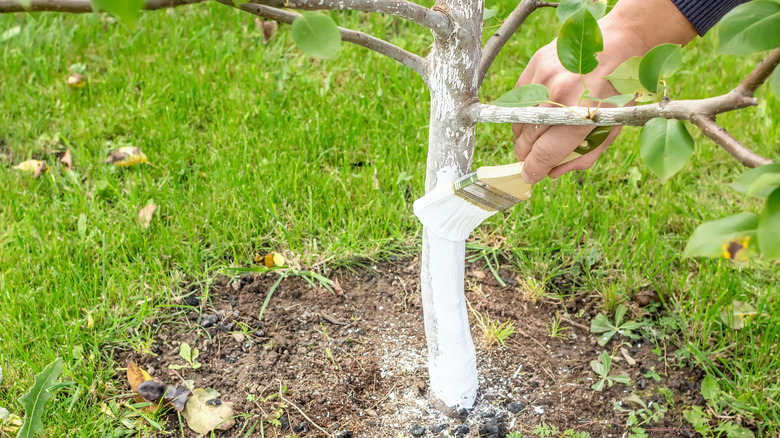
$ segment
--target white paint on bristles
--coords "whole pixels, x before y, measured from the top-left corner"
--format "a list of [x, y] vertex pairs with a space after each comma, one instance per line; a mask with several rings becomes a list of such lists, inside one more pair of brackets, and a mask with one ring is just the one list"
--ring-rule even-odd
[[454, 192], [451, 182], [440, 182], [435, 189], [413, 203], [413, 211], [420, 221], [439, 237], [454, 241], [463, 241], [485, 220], [494, 215], [498, 211], [488, 211], [458, 196]]

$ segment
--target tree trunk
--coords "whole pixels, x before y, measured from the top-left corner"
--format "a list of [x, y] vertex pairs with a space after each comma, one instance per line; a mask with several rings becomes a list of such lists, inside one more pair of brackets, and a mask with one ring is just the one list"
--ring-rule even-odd
[[[448, 15], [456, 31], [445, 37], [437, 36], [427, 61], [428, 85], [431, 95], [431, 112], [426, 181], [426, 193], [441, 182], [454, 180], [470, 170], [475, 138], [475, 124], [460, 114], [469, 104], [477, 101], [478, 82], [477, 75], [481, 52], [482, 0], [453, 0], [439, 3], [433, 7]], [[478, 383], [476, 365], [476, 354], [471, 336], [464, 293], [465, 241], [456, 242], [439, 238], [424, 227], [421, 266], [422, 297], [429, 358], [430, 392], [435, 405], [446, 412], [460, 407], [471, 408], [475, 400]]]

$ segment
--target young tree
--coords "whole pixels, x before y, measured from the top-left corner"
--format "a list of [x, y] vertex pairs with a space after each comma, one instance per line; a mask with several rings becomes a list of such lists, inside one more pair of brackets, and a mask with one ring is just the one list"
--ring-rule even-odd
[[[755, 91], [767, 80], [780, 61], [780, 3], [774, 0], [758, 0], [737, 9], [728, 23], [722, 44], [732, 54], [771, 50], [768, 56], [730, 93], [699, 100], [673, 100], [664, 94], [664, 76], [670, 75], [680, 62], [680, 46], [660, 45], [642, 58], [629, 60], [614, 71], [610, 79], [622, 96], [605, 100], [584, 94], [585, 107], [533, 107], [549, 100], [547, 90], [539, 85], [515, 88], [492, 105], [479, 102], [478, 94], [481, 84], [498, 53], [531, 13], [540, 8], [560, 6], [558, 15], [564, 23], [558, 38], [558, 55], [565, 68], [581, 75], [589, 72], [582, 65], [596, 61], [595, 54], [601, 50], [598, 20], [605, 12], [606, 0], [562, 0], [560, 5], [538, 0], [522, 0], [482, 47], [482, 22], [485, 11], [483, 0], [440, 0], [430, 9], [405, 0], [259, 0], [245, 1], [215, 0], [220, 3], [268, 19], [292, 25], [292, 36], [298, 46], [311, 56], [327, 58], [335, 55], [342, 41], [352, 42], [387, 56], [418, 72], [430, 91], [430, 127], [425, 190], [453, 181], [470, 171], [477, 123], [518, 123], [544, 125], [643, 126], [641, 153], [650, 168], [664, 179], [679, 171], [692, 152], [691, 138], [681, 121], [689, 121], [745, 165], [752, 167], [773, 163], [755, 154], [715, 123], [717, 114], [756, 105]], [[421, 283], [429, 361], [431, 401], [447, 414], [474, 405], [478, 385], [475, 348], [471, 339], [464, 293], [465, 241], [446, 240], [424, 228], [421, 264]], [[775, 165], [761, 167], [741, 181], [744, 192], [768, 197], [762, 215], [736, 216], [700, 226], [689, 244], [688, 256], [718, 256], [723, 245], [756, 237], [761, 253], [780, 258], [780, 243], [777, 230], [780, 213], [780, 169]], [[429, 28], [433, 36], [432, 48], [425, 58], [362, 32], [338, 27], [328, 16], [311, 12], [315, 10], [351, 10], [392, 15]], [[151, 10], [202, 2], [198, 0], [0, 0], [0, 12], [50, 11], [84, 13], [102, 9], [133, 25], [143, 9]], [[655, 102], [635, 107], [621, 107], [630, 101]], [[771, 82], [780, 83], [780, 73], [775, 73]], [[602, 108], [603, 103], [619, 107]], [[306, 11], [300, 14], [290, 9]]]

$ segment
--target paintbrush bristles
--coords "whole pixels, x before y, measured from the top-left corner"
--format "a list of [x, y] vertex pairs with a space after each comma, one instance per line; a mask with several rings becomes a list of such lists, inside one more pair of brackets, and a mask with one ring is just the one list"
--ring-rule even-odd
[[454, 241], [465, 241], [474, 229], [479, 226], [482, 222], [496, 213], [498, 211], [489, 211], [474, 204], [456, 195], [453, 190], [451, 183], [445, 183], [439, 185], [426, 195], [414, 202], [413, 207], [414, 213], [427, 228], [439, 237]]

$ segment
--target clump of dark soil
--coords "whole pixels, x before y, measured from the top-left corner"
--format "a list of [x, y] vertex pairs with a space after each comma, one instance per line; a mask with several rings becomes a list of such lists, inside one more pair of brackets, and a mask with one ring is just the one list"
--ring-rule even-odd
[[[428, 403], [426, 355], [417, 263], [408, 260], [337, 275], [342, 289], [336, 293], [310, 286], [304, 279], [289, 277], [280, 282], [260, 322], [257, 318], [269, 290], [278, 278], [274, 273], [217, 279], [206, 291], [193, 285], [174, 309], [173, 322], [160, 325], [151, 350], [158, 354], [120, 353], [119, 362], [133, 360], [163, 382], [176, 383], [180, 380], [167, 365], [185, 363], [177, 354], [183, 341], [200, 350], [200, 369], [182, 368], [179, 373], [198, 387], [212, 387], [221, 393], [222, 400], [233, 402], [236, 412], [245, 414], [230, 431], [216, 431], [216, 437], [242, 437], [253, 424], [264, 421], [265, 436], [300, 436], [375, 437], [418, 436], [504, 437], [510, 431], [520, 431], [527, 437], [540, 423], [589, 433], [594, 437], [619, 437], [625, 434], [626, 416], [614, 410], [613, 403], [637, 408], [624, 400], [633, 393], [647, 403], [661, 403], [670, 408], [662, 420], [646, 426], [651, 437], [691, 436], [680, 410], [687, 405], [702, 404], [699, 372], [675, 365], [674, 355], [660, 357], [652, 352], [654, 346], [642, 341], [624, 347], [628, 354], [617, 353], [612, 373], [624, 373], [631, 377], [632, 386], [617, 384], [601, 393], [590, 389], [597, 379], [589, 364], [606, 349], [596, 345], [596, 337], [588, 333], [589, 321], [570, 317], [560, 337], [551, 337], [549, 327], [556, 313], [596, 307], [593, 299], [579, 294], [575, 304], [528, 302], [517, 284], [501, 287], [494, 278], [473, 266], [467, 270], [467, 297], [473, 309], [495, 321], [515, 320], [517, 330], [503, 346], [484, 346], [482, 329], [472, 324], [479, 362], [480, 390], [476, 407], [463, 419], [445, 418]], [[169, 429], [179, 430], [177, 415], [169, 414]], [[660, 381], [642, 376], [652, 369], [661, 377]], [[617, 345], [615, 340], [605, 347], [610, 353]], [[670, 389], [663, 398], [658, 388]], [[250, 436], [259, 436], [259, 425]]]

